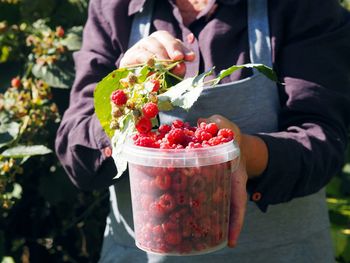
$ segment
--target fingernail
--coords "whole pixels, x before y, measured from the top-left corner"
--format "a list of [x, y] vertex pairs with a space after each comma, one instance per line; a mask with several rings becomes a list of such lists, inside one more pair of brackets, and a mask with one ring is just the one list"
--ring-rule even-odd
[[234, 248], [236, 246], [236, 242], [232, 240], [230, 240], [228, 241], [228, 245], [230, 248]]
[[193, 33], [189, 33], [186, 37], [187, 41], [187, 43], [192, 44], [193, 43], [195, 38]]
[[179, 59], [183, 58], [184, 54], [183, 56], [183, 53], [177, 50], [176, 49], [173, 53], [173, 58], [175, 59]]

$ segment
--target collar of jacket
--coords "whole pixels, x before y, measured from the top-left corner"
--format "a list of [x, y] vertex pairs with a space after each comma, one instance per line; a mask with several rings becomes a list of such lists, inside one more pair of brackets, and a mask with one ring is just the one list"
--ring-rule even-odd
[[[128, 15], [130, 16], [141, 10], [146, 1], [147, 0], [131, 0], [128, 7]], [[217, 2], [221, 2], [225, 4], [228, 4], [232, 5], [237, 3], [243, 0], [217, 0]]]

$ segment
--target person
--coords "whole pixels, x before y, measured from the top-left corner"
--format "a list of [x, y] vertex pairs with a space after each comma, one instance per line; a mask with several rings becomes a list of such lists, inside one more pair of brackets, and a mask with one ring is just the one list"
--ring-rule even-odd
[[[349, 71], [350, 15], [336, 0], [281, 1], [275, 0], [167, 0], [159, 1], [111, 0], [91, 0], [81, 50], [74, 54], [76, 69], [76, 77], [71, 93], [69, 107], [63, 117], [56, 139], [56, 153], [75, 186], [87, 190], [110, 187], [111, 211], [107, 219], [100, 262], [296, 262], [334, 262], [324, 187], [342, 167], [347, 140], [350, 117], [350, 84]], [[209, 122], [215, 122], [221, 127], [230, 127], [236, 131], [242, 153], [239, 171], [235, 173], [232, 198], [233, 209], [229, 239], [229, 247], [205, 255], [189, 257], [176, 257], [148, 254], [136, 248], [134, 239], [128, 174], [113, 180], [117, 172], [111, 156], [111, 143], [94, 114], [93, 93], [96, 83], [115, 68], [147, 61], [150, 57], [185, 61], [174, 69], [174, 73], [186, 78], [214, 67], [215, 74], [234, 64], [261, 63], [273, 67], [283, 85], [272, 82], [254, 70], [241, 70], [224, 79], [218, 86], [212, 89], [205, 89], [189, 112], [184, 112], [178, 109], [160, 116], [163, 123], [169, 123], [176, 117], [194, 124], [200, 117]]]

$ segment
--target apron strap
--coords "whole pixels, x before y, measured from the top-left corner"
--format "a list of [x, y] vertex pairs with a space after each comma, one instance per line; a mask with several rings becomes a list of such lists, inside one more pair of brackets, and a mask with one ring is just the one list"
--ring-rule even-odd
[[[250, 51], [250, 57], [251, 63], [260, 63], [272, 67], [272, 55], [268, 16], [268, 5], [267, 0], [248, 0], [248, 32]], [[128, 47], [132, 46], [141, 39], [149, 35], [154, 4], [155, 0], [147, 0], [141, 10], [135, 14], [132, 24]]]
[[248, 30], [250, 50], [250, 57], [251, 63], [260, 63], [272, 67], [272, 56], [270, 36], [269, 28], [268, 13], [268, 4], [267, 0], [248, 0]]
[[130, 35], [128, 46], [128, 48], [132, 47], [133, 45], [141, 39], [148, 36], [150, 32], [151, 21], [153, 12], [154, 0], [147, 0], [142, 8], [139, 12], [135, 14], [133, 20]]

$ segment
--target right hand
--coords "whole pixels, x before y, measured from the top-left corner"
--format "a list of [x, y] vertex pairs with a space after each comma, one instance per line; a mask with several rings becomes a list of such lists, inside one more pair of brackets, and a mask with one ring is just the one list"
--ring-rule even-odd
[[[169, 60], [178, 61], [176, 60], [193, 61], [195, 57], [194, 52], [190, 50], [184, 45], [182, 41], [173, 37], [169, 32], [165, 31], [156, 31], [149, 36], [140, 40], [126, 52], [124, 56], [120, 62], [120, 67], [123, 67], [136, 64], [144, 63], [148, 61], [148, 59], [153, 58], [161, 60]], [[186, 71], [185, 63], [179, 63], [171, 72], [179, 76], [184, 76]]]

